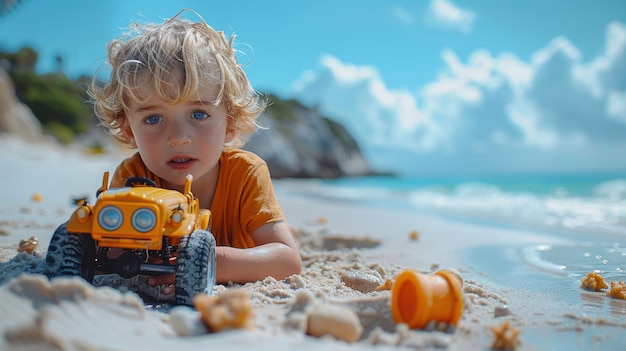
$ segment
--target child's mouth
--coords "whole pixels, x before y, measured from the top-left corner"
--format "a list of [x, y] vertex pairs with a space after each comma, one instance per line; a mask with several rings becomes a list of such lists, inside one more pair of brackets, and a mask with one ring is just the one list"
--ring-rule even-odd
[[169, 162], [176, 163], [185, 163], [190, 161], [192, 159], [188, 158], [181, 158], [177, 159], [174, 159]]
[[185, 157], [183, 158], [177, 158], [173, 159], [168, 162], [169, 166], [177, 170], [185, 170], [191, 167], [194, 163], [195, 159]]

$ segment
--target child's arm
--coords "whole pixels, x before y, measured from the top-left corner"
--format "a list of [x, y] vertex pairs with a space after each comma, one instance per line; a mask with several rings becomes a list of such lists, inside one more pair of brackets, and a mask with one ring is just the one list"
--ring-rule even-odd
[[217, 256], [216, 269], [216, 281], [223, 283], [231, 281], [235, 283], [243, 283], [261, 280], [268, 276], [281, 280], [293, 274], [299, 274], [301, 270], [301, 257], [296, 243], [286, 222], [274, 222], [263, 225], [254, 231], [251, 235], [256, 245], [254, 248], [242, 249], [219, 245], [216, 249]]
[[[261, 226], [251, 234], [257, 246], [253, 248], [242, 249], [225, 246], [216, 246], [216, 281], [222, 283], [226, 283], [230, 281], [236, 283], [245, 283], [261, 280], [268, 276], [281, 280], [293, 274], [299, 274], [301, 270], [301, 257], [296, 242], [286, 222], [272, 222]], [[171, 284], [163, 288], [163, 294], [174, 294], [174, 275], [164, 275], [149, 278], [148, 282], [151, 286]]]

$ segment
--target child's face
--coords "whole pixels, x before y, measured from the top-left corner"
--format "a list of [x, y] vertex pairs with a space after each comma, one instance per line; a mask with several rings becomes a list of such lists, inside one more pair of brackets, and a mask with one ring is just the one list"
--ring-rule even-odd
[[139, 89], [143, 96], [151, 96], [146, 102], [131, 103], [128, 113], [128, 127], [123, 130], [125, 136], [133, 146], [137, 147], [146, 166], [154, 173], [172, 186], [183, 186], [187, 174], [192, 174], [195, 182], [204, 179], [215, 179], [219, 171], [217, 167], [224, 145], [233, 139], [235, 132], [228, 125], [228, 118], [223, 103], [216, 107], [211, 103], [216, 100], [217, 87], [199, 88], [196, 98], [173, 105], [162, 100], [148, 88]]

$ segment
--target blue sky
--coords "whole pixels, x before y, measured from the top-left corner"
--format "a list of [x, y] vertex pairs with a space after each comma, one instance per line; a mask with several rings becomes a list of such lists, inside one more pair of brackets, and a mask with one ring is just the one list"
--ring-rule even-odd
[[129, 22], [161, 21], [184, 7], [196, 9], [214, 28], [237, 34], [238, 48], [247, 54], [241, 58], [256, 89], [319, 106], [325, 114], [345, 124], [357, 138], [371, 162], [376, 168], [414, 174], [445, 174], [545, 172], [626, 172], [626, 65], [626, 0], [528, 0], [524, 1], [502, 0], [338, 1], [76, 1], [25, 0], [8, 15], [0, 18], [0, 48], [11, 51], [28, 44], [41, 52], [39, 69], [43, 72], [55, 69], [54, 55], [64, 57], [64, 71], [73, 77], [91, 73], [104, 64], [104, 47], [109, 40], [120, 35]]

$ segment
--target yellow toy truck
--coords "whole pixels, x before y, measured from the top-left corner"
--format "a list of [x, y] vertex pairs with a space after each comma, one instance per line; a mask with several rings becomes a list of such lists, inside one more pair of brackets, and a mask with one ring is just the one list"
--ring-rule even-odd
[[91, 283], [95, 274], [117, 274], [126, 279], [140, 274], [149, 275], [175, 274], [176, 304], [191, 305], [194, 295], [201, 293], [211, 293], [215, 280], [215, 240], [208, 230], [211, 216], [210, 211], [199, 209], [199, 201], [191, 192], [192, 175], [187, 176], [183, 192], [158, 188], [152, 180], [140, 177], [131, 177], [122, 188], [108, 188], [109, 173], [105, 171], [102, 185], [97, 192], [96, 204], [92, 205], [84, 201], [73, 213], [67, 223], [60, 226], [52, 236], [46, 257], [47, 273], [48, 277], [63, 276], [80, 276]]

